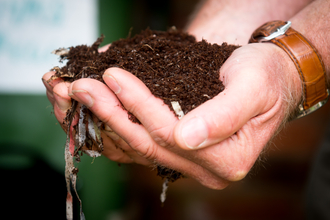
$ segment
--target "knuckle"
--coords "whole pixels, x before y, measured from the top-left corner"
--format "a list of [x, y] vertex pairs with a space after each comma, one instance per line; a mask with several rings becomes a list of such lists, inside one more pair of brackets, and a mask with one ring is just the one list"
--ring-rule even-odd
[[140, 139], [136, 139], [132, 141], [128, 144], [137, 152], [137, 154], [144, 158], [148, 160], [154, 160], [156, 157], [157, 153], [157, 149], [152, 143], [139, 140]]
[[[148, 160], [154, 160], [156, 157], [156, 148], [153, 147], [149, 145], [150, 146], [144, 147], [146, 149], [142, 152], [142, 156]], [[139, 152], [141, 152], [140, 150]]]
[[[105, 123], [103, 124], [110, 125], [110, 128], [113, 123], [114, 115], [115, 114], [104, 113], [100, 113], [99, 111], [99, 114], [97, 114], [98, 119], [102, 121], [103, 122]], [[110, 131], [108, 132], [107, 133], [107, 134], [111, 132]]]
[[159, 128], [151, 128], [150, 134], [153, 139], [154, 139], [156, 143], [163, 147], [165, 147], [171, 144], [172, 137], [171, 132], [167, 132], [170, 130], [166, 127], [163, 127]]
[[251, 167], [247, 165], [250, 164], [242, 158], [239, 160], [232, 160], [228, 161], [224, 160], [219, 160], [219, 158], [211, 158], [214, 160], [210, 161], [210, 166], [214, 168], [210, 169], [219, 177], [227, 181], [232, 182], [236, 182], [241, 180], [245, 178], [248, 173]]
[[100, 103], [96, 103], [100, 106], [94, 107], [89, 108], [97, 118], [103, 122], [109, 128], [108, 131], [112, 131], [112, 128], [115, 128], [116, 123], [118, 123], [118, 115], [123, 109], [122, 105], [118, 103], [119, 104], [115, 103], [110, 105], [108, 104], [104, 105], [104, 103]]
[[148, 103], [148, 102], [153, 95], [151, 93], [148, 95], [143, 97], [139, 97], [139, 99], [135, 99], [135, 101], [128, 103], [127, 101], [125, 104], [125, 108], [134, 115], [135, 115], [140, 112], [140, 109], [145, 107], [145, 104], [142, 105], [141, 103]]

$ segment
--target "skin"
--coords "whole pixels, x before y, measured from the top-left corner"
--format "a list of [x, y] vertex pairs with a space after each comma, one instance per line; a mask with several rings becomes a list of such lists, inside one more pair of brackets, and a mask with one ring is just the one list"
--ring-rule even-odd
[[[70, 108], [70, 99], [72, 98], [84, 104], [102, 121], [107, 125], [102, 135], [105, 141], [105, 155], [111, 160], [123, 163], [137, 163], [150, 166], [156, 163], [177, 170], [210, 188], [223, 189], [231, 182], [240, 180], [245, 177], [269, 141], [286, 121], [289, 114], [296, 108], [302, 97], [301, 81], [298, 72], [290, 58], [282, 49], [270, 43], [246, 44], [252, 32], [260, 25], [270, 20], [279, 19], [292, 21], [292, 27], [304, 35], [319, 50], [329, 75], [330, 58], [328, 54], [330, 38], [328, 34], [330, 27], [327, 23], [330, 19], [330, 1], [314, 1], [308, 5], [309, 1], [274, 1], [238, 1], [217, 1], [209, 0], [204, 3], [186, 29], [199, 39], [203, 38], [211, 42], [221, 43], [223, 41], [245, 45], [236, 50], [219, 71], [220, 79], [224, 81], [225, 91], [187, 114], [181, 120], [177, 119], [169, 109], [160, 99], [154, 97], [143, 83], [133, 75], [119, 68], [109, 68], [103, 76], [106, 85], [91, 79], [82, 79], [70, 84], [59, 80], [46, 82], [55, 72], [48, 72], [43, 77], [49, 100], [54, 106], [55, 117], [62, 123], [66, 110]], [[142, 126], [131, 122], [121, 104], [138, 118]], [[272, 13], [277, 6], [277, 13]], [[223, 20], [232, 25], [224, 24]], [[101, 48], [101, 52], [107, 49]]]

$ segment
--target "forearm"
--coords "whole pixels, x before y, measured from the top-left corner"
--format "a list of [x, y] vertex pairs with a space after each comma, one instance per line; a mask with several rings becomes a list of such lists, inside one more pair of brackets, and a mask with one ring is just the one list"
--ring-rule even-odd
[[258, 27], [264, 23], [271, 20], [287, 20], [290, 18], [306, 6], [312, 0], [294, 0], [290, 1], [272, 0], [262, 1], [264, 0], [208, 0], [203, 2], [194, 15], [190, 23], [187, 27], [187, 31], [196, 36], [198, 40], [205, 39], [210, 42], [215, 43], [220, 43], [225, 42], [242, 45], [247, 44], [249, 38], [252, 32]]
[[315, 46], [322, 58], [325, 66], [327, 76], [328, 84], [329, 86], [330, 70], [330, 0], [318, 0], [313, 2], [289, 20], [292, 22], [292, 27], [299, 32], [306, 38]]

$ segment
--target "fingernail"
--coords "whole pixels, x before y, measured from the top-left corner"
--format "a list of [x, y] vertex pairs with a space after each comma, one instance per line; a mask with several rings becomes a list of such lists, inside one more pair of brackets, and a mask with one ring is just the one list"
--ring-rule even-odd
[[52, 93], [54, 94], [55, 101], [58, 107], [63, 111], [67, 111], [71, 106], [71, 102], [68, 100], [63, 98], [57, 94], [56, 93]]
[[207, 139], [208, 137], [208, 133], [206, 125], [204, 121], [201, 117], [194, 117], [189, 120], [183, 125], [182, 132], [182, 136], [185, 143], [188, 148], [195, 149], [202, 145]]
[[83, 104], [89, 108], [93, 106], [94, 102], [93, 98], [90, 95], [87, 91], [83, 90], [72, 90], [72, 93], [77, 100], [79, 102]]
[[111, 90], [116, 94], [120, 93], [121, 89], [121, 88], [116, 80], [113, 76], [106, 74], [104, 74], [103, 77], [104, 80]]

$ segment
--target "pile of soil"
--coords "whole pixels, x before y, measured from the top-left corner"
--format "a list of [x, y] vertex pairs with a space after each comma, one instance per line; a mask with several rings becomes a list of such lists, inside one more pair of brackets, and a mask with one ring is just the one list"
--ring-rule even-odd
[[[219, 70], [222, 65], [231, 54], [239, 46], [224, 43], [220, 45], [207, 43], [204, 39], [198, 43], [194, 37], [182, 31], [172, 28], [165, 32], [161, 31], [155, 31], [148, 29], [135, 36], [113, 42], [106, 52], [100, 53], [98, 51], [99, 46], [103, 40], [103, 36], [100, 38], [91, 46], [82, 45], [69, 48], [69, 50], [61, 55], [61, 60], [68, 60], [65, 66], [61, 68], [54, 68], [57, 77], [61, 77], [65, 80], [70, 82], [82, 78], [92, 78], [103, 82], [102, 76], [105, 70], [111, 67], [119, 67], [130, 72], [143, 81], [153, 94], [163, 100], [174, 113], [171, 102], [176, 101], [179, 103], [184, 114], [190, 111], [206, 101], [212, 98], [224, 90], [224, 86], [219, 78]], [[182, 176], [179, 173], [159, 166], [158, 175], [168, 178], [173, 181]], [[130, 119], [134, 122], [141, 123], [130, 113]]]

